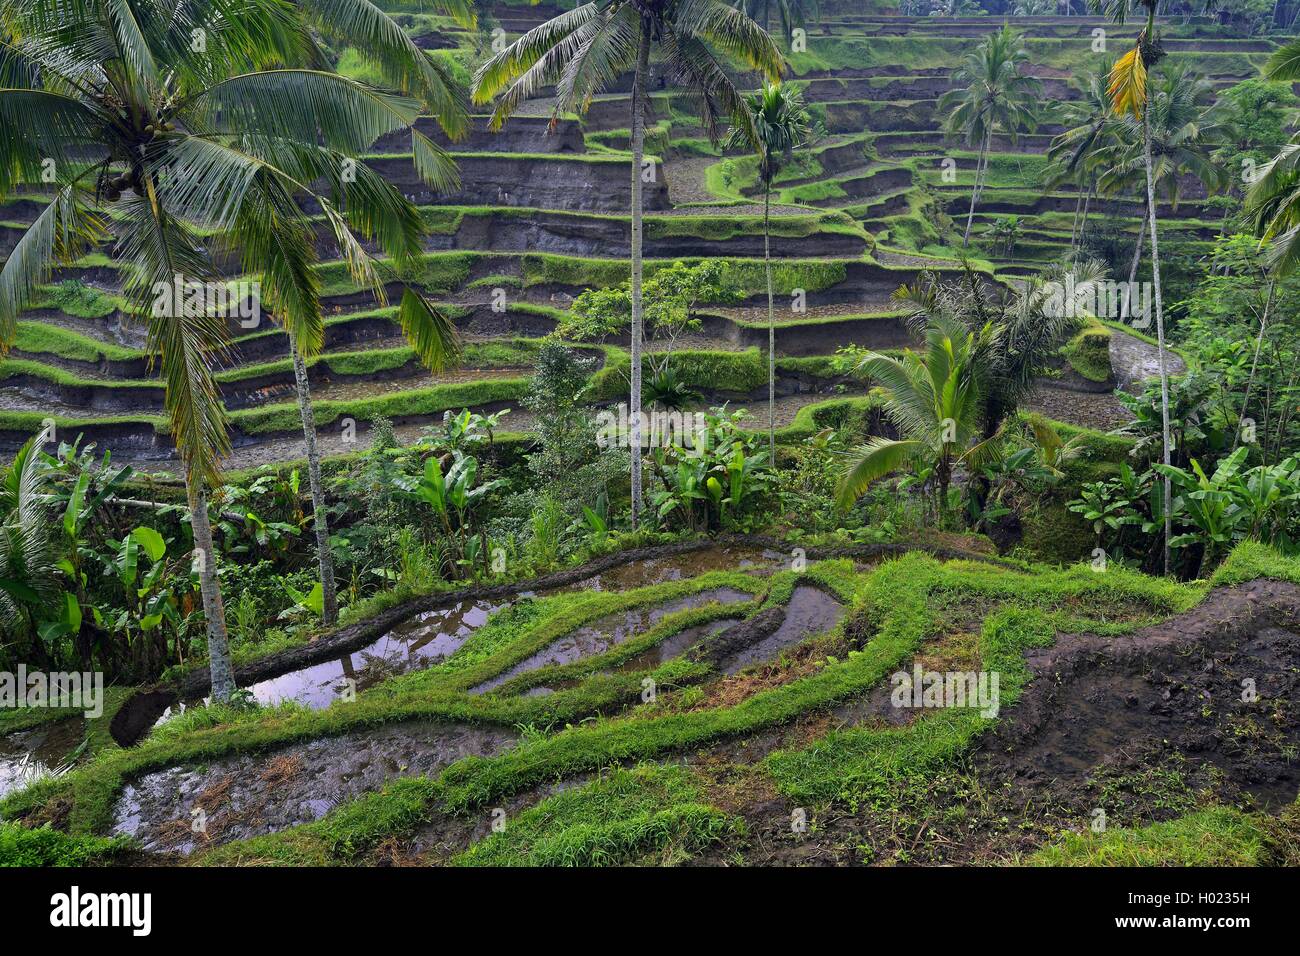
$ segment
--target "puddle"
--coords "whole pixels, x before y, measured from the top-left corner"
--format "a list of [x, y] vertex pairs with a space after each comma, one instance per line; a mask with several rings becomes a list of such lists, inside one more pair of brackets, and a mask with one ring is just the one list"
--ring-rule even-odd
[[260, 704], [271, 705], [287, 700], [294, 700], [316, 709], [327, 707], [355, 681], [355, 691], [362, 691], [396, 675], [429, 667], [456, 651], [504, 603], [462, 602], [452, 606], [425, 612], [397, 626], [370, 645], [340, 659], [328, 661], [255, 684], [249, 689]]
[[493, 756], [514, 744], [515, 734], [498, 728], [415, 721], [369, 729], [341, 736], [321, 738], [268, 753], [235, 755], [195, 767], [175, 767], [149, 774], [127, 786], [115, 807], [113, 833], [135, 836], [149, 850], [188, 853], [199, 847], [272, 832], [318, 819], [337, 805], [378, 789], [397, 776], [428, 775], [467, 755]]
[[787, 568], [791, 559], [789, 555], [774, 550], [745, 546], [732, 546], [728, 545], [701, 549], [680, 554], [634, 562], [619, 566], [566, 587], [548, 593], [582, 590], [617, 592], [698, 576], [710, 571], [725, 570], [736, 570], [754, 573], [769, 573]]
[[86, 729], [84, 718], [77, 716], [56, 721], [0, 737], [0, 796], [19, 790], [43, 776], [62, 772], [69, 757], [81, 744], [85, 737]]
[[844, 614], [844, 606], [824, 591], [810, 586], [800, 586], [795, 588], [787, 605], [784, 619], [780, 626], [768, 637], [729, 656], [721, 663], [720, 670], [725, 674], [733, 674], [750, 664], [775, 658], [783, 649], [798, 643], [808, 637], [827, 631], [837, 623]]
[[[325, 661], [254, 684], [249, 689], [259, 704], [272, 706], [288, 699], [314, 709], [325, 709], [348, 690], [352, 680], [356, 693], [368, 689], [391, 677], [433, 666], [455, 651], [505, 603], [480, 602], [459, 602], [449, 607], [424, 612], [400, 624], [366, 647], [338, 659]], [[153, 725], [158, 726], [179, 712], [169, 706]], [[195, 706], [202, 701], [187, 701], [186, 706]]]
[[609, 615], [577, 629], [499, 675], [472, 689], [469, 693], [481, 693], [499, 686], [515, 676], [551, 664], [564, 664], [600, 653], [641, 633], [668, 614], [716, 601], [725, 604], [752, 600], [751, 594], [728, 588], [716, 588], [689, 595], [666, 602]]

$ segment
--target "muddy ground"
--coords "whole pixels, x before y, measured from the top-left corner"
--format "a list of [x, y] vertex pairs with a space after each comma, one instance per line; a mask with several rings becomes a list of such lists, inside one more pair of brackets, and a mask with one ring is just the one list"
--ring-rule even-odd
[[399, 776], [428, 775], [465, 756], [496, 754], [514, 743], [516, 735], [500, 729], [428, 722], [400, 724], [318, 739], [277, 750], [271, 754], [251, 753], [216, 760], [204, 766], [170, 768], [145, 775], [127, 787], [115, 807], [113, 833], [136, 836], [146, 850], [189, 853], [198, 848], [265, 833], [316, 820], [341, 803], [380, 789], [385, 782]]
[[1123, 637], [1064, 636], [1052, 647], [1026, 656], [1035, 677], [1019, 702], [960, 765], [937, 775], [918, 776], [858, 807], [802, 807], [810, 822], [807, 832], [796, 833], [790, 822], [796, 806], [775, 792], [756, 764], [777, 749], [805, 746], [834, 728], [907, 722], [889, 706], [887, 687], [827, 714], [807, 716], [786, 727], [707, 748], [695, 758], [713, 785], [710, 795], [718, 805], [745, 818], [751, 834], [741, 847], [726, 847], [706, 855], [700, 862], [726, 864], [738, 848], [750, 864], [991, 863], [1019, 861], [1061, 829], [1084, 830], [1101, 809], [1109, 826], [1133, 826], [1181, 816], [1209, 799], [1277, 814], [1300, 793], [1300, 587], [1285, 583], [1262, 581], [1214, 592], [1194, 610]]

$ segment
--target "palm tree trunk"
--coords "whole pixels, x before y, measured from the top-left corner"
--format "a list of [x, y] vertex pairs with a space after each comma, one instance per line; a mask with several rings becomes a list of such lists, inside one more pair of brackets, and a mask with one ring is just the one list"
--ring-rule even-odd
[[991, 130], [986, 130], [984, 138], [982, 139], [975, 179], [963, 240], [963, 247], [968, 246], [973, 222], [973, 216], [979, 196], [985, 162], [991, 136]]
[[[1171, 451], [1169, 397], [1169, 385], [1165, 344], [1155, 199], [1154, 188], [1150, 122], [1150, 98], [1149, 92], [1143, 113], [1143, 139], [1148, 215], [1152, 261], [1153, 290], [1155, 303], [1161, 397], [1163, 461], [1167, 467], [1171, 465]], [[1171, 479], [1166, 475], [1163, 484], [1164, 518], [1163, 566], [1166, 576], [1170, 568], [1170, 545], [1172, 525], [1171, 506]]]
[[1251, 368], [1244, 392], [1241, 413], [1238, 418], [1238, 424], [1232, 447], [1233, 453], [1237, 448], [1241, 438], [1241, 430], [1242, 421], [1246, 415], [1264, 337], [1270, 312], [1274, 299], [1276, 279], [1271, 277], [1269, 284], [1267, 296], [1255, 345]]
[[306, 365], [294, 339], [290, 335], [290, 348], [293, 357], [297, 398], [303, 430], [313, 514], [323, 601], [322, 618], [325, 625], [332, 625], [337, 622], [338, 611], [334, 561], [329, 538], [328, 519], [321, 475], [321, 463], [316, 441], [316, 432]]
[[187, 493], [189, 500], [195, 560], [199, 567], [200, 589], [206, 626], [212, 700], [216, 702], [228, 701], [236, 688], [230, 654], [223, 601], [218, 582], [206, 491], [198, 478], [187, 477]]
[[643, 313], [642, 290], [643, 205], [641, 184], [645, 126], [645, 86], [651, 37], [648, 23], [644, 18], [641, 23], [637, 62], [634, 78], [632, 105], [632, 140], [633, 162], [631, 228], [631, 264], [632, 268], [631, 293], [631, 371], [629, 416], [631, 423], [631, 504], [633, 529], [637, 527], [642, 502], [641, 389], [642, 380], [641, 357]]
[[1081, 245], [1087, 227], [1089, 215], [1090, 204], [1094, 188], [1093, 184], [1090, 180], [1084, 200], [1081, 223], [1079, 231], [1079, 241]]
[[774, 327], [774, 295], [770, 251], [770, 174], [765, 177], [764, 228], [764, 257], [766, 281], [768, 316], [768, 356], [769, 390], [768, 402], [769, 448], [770, 464], [775, 464], [774, 416], [775, 376]]
[[1128, 284], [1122, 298], [1121, 314], [1119, 319], [1121, 323], [1127, 319], [1130, 313], [1131, 296], [1135, 283], [1140, 262], [1140, 258], [1147, 225], [1146, 211], [1144, 210], [1128, 277]]
[[1076, 246], [1079, 224], [1080, 210], [1082, 203], [1082, 193], [1076, 194], [1076, 206], [1072, 222], [1071, 251], [1073, 252]]

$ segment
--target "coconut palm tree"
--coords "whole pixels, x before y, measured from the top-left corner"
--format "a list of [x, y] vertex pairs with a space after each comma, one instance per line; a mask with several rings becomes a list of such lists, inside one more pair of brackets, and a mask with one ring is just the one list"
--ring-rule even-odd
[[[312, 204], [358, 280], [379, 290], [384, 272], [357, 237], [376, 240], [400, 269], [419, 254], [423, 223], [410, 202], [355, 158], [382, 135], [408, 128], [423, 109], [439, 117], [450, 136], [464, 132], [468, 112], [446, 73], [368, 0], [303, 0], [291, 7], [274, 0], [194, 0], [181, 4], [150, 0], [17, 0], [7, 6], [0, 39], [0, 197], [21, 186], [36, 186], [54, 197], [21, 238], [0, 272], [0, 346], [13, 343], [18, 313], [55, 268], [100, 245], [109, 245], [119, 264], [129, 313], [148, 318], [147, 350], [162, 363], [168, 424], [183, 465], [205, 619], [214, 699], [228, 699], [234, 687], [207, 497], [231, 444], [213, 369], [229, 346], [228, 287], [220, 265], [231, 260], [259, 285], [259, 300], [286, 327], [297, 356], [313, 356], [323, 340], [313, 224], [303, 204]], [[446, 320], [409, 287], [398, 310], [399, 321], [421, 355], [435, 362], [450, 340]], [[358, 48], [398, 93], [383, 92], [319, 68], [327, 60], [316, 35]], [[412, 128], [412, 148], [417, 168], [433, 182], [448, 182], [452, 162], [446, 152]]]
[[[1171, 465], [1171, 448], [1167, 359], [1166, 355], [1156, 207], [1156, 171], [1153, 159], [1153, 115], [1155, 111], [1149, 75], [1164, 55], [1155, 26], [1155, 17], [1158, 0], [1095, 0], [1097, 6], [1122, 25], [1138, 4], [1147, 10], [1146, 24], [1137, 36], [1134, 48], [1118, 59], [1112, 68], [1107, 91], [1115, 113], [1141, 124], [1142, 166], [1145, 180], [1146, 214], [1151, 249], [1153, 301], [1155, 306], [1162, 415], [1162, 458], [1167, 470]], [[1163, 485], [1164, 536], [1163, 567], [1167, 575], [1170, 564], [1170, 543], [1172, 538], [1171, 481], [1166, 472]], [[1166, 123], [1168, 129], [1175, 129], [1172, 116]], [[1172, 102], [1166, 108], [1172, 110]]]
[[[1152, 143], [1154, 193], [1176, 208], [1182, 196], [1184, 177], [1193, 176], [1211, 195], [1226, 186], [1228, 177], [1214, 155], [1219, 143], [1219, 113], [1212, 104], [1213, 89], [1209, 82], [1180, 65], [1163, 68], [1154, 79], [1148, 78], [1150, 100], [1149, 133]], [[1136, 280], [1142, 245], [1150, 219], [1145, 198], [1146, 169], [1143, 125], [1127, 117], [1114, 121], [1108, 143], [1098, 149], [1096, 161], [1101, 191], [1111, 195], [1143, 194], [1143, 213], [1129, 274], [1129, 291]], [[1126, 291], [1121, 319], [1128, 317], [1129, 295]]]
[[[764, 259], [768, 310], [769, 432], [769, 453], [775, 461], [774, 420], [775, 377], [774, 328], [774, 295], [770, 251], [770, 221], [771, 189], [774, 177], [793, 150], [804, 146], [810, 134], [811, 123], [799, 89], [775, 83], [767, 84], [747, 98], [747, 106], [752, 117], [759, 146], [757, 151], [760, 177], [764, 190]], [[736, 128], [727, 145], [728, 149], [739, 149], [749, 146], [748, 129]]]
[[631, 105], [631, 377], [630, 387], [632, 525], [637, 525], [642, 497], [641, 361], [643, 332], [643, 177], [654, 172], [643, 168], [648, 73], [652, 46], [658, 50], [668, 83], [683, 88], [696, 105], [706, 134], [716, 143], [721, 137], [720, 120], [726, 115], [746, 130], [751, 146], [757, 143], [753, 121], [745, 109], [743, 98], [724, 67], [720, 54], [773, 80], [778, 79], [784, 62], [773, 39], [747, 15], [720, 0], [592, 0], [537, 26], [481, 66], [474, 75], [473, 97], [479, 104], [497, 99], [491, 122], [498, 129], [522, 102], [547, 85], [555, 84], [554, 116], [588, 109], [593, 97], [630, 70], [633, 74]]
[[884, 390], [885, 411], [898, 430], [899, 439], [873, 437], [855, 451], [835, 493], [840, 508], [848, 508], [878, 478], [906, 466], [933, 468], [937, 506], [944, 508], [954, 469], [965, 462], [977, 467], [991, 455], [999, 439], [977, 440], [982, 420], [984, 380], [982, 368], [986, 353], [995, 347], [998, 332], [991, 322], [974, 331], [948, 315], [936, 313], [926, 322], [926, 349], [921, 355], [909, 349], [900, 357], [871, 352], [862, 359], [859, 368]]
[[[1162, 298], [1151, 143], [1148, 74], [1164, 55], [1155, 27], [1155, 15], [1159, 0], [1138, 0], [1147, 12], [1146, 26], [1138, 33], [1134, 48], [1117, 60], [1111, 71], [1108, 88], [1113, 111], [1120, 116], [1131, 116], [1142, 125], [1142, 150], [1146, 197], [1146, 215], [1152, 254], [1153, 296], [1155, 305], [1161, 389], [1163, 462], [1167, 468], [1171, 463], [1168, 381], [1165, 347]], [[1168, 574], [1172, 533], [1171, 508], [1171, 480], [1166, 476], [1163, 487], [1163, 510], [1165, 517], [1163, 557], [1163, 569]], [[1094, 0], [1094, 5], [1119, 24], [1126, 23], [1129, 14], [1138, 4], [1131, 0]]]
[[1038, 80], [1021, 72], [1029, 60], [1022, 36], [1005, 24], [1000, 30], [989, 35], [952, 75], [952, 82], [957, 86], [940, 97], [937, 105], [940, 112], [947, 113], [944, 132], [953, 137], [961, 136], [969, 146], [979, 143], [979, 156], [962, 245], [968, 245], [976, 205], [982, 191], [992, 136], [999, 131], [1004, 132], [1015, 145], [1021, 127], [1031, 130], [1036, 126], [1036, 104], [1041, 88]]

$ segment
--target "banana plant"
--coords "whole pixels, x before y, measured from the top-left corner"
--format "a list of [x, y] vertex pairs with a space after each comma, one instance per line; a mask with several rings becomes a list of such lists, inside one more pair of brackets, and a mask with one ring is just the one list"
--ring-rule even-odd
[[1172, 504], [1173, 518], [1192, 525], [1196, 532], [1180, 534], [1170, 540], [1170, 548], [1187, 547], [1196, 544], [1204, 545], [1197, 577], [1218, 552], [1231, 546], [1248, 513], [1238, 502], [1234, 493], [1241, 467], [1249, 449], [1242, 447], [1219, 462], [1212, 476], [1207, 475], [1197, 459], [1191, 459], [1191, 474], [1183, 469], [1162, 464], [1153, 465], [1154, 470], [1172, 483], [1177, 491]]
[[676, 512], [680, 512], [683, 521], [690, 530], [703, 530], [707, 525], [707, 511], [696, 508], [696, 503], [708, 500], [714, 493], [706, 486], [709, 480], [707, 464], [704, 459], [677, 455], [673, 449], [656, 449], [652, 457], [656, 472], [662, 478], [665, 488], [652, 496], [651, 503], [660, 522]]
[[774, 482], [767, 451], [759, 451], [756, 437], [742, 431], [739, 425], [744, 413], [726, 414], [716, 408], [713, 414], [706, 415], [704, 433], [689, 451], [673, 447], [656, 449], [651, 456], [655, 472], [664, 487], [650, 499], [660, 522], [676, 513], [689, 530], [698, 531], [726, 525], [742, 525], [747, 514]]
[[1290, 550], [1292, 544], [1288, 531], [1293, 511], [1300, 498], [1300, 472], [1297, 457], [1292, 457], [1272, 466], [1259, 466], [1249, 471], [1237, 482], [1235, 490], [1237, 500], [1244, 513], [1243, 523], [1249, 536], [1260, 538]]
[[[442, 525], [442, 530], [455, 552], [455, 564], [460, 565], [471, 555], [469, 542], [473, 535], [477, 509], [490, 493], [505, 483], [500, 479], [476, 485], [479, 466], [478, 459], [455, 450], [450, 456], [428, 458], [425, 462], [422, 477], [409, 488], [412, 495], [429, 506]], [[475, 551], [474, 556], [486, 559], [486, 551], [480, 555]], [[450, 462], [444, 475], [444, 462]]]
[[180, 620], [175, 593], [167, 585], [166, 541], [157, 531], [146, 526], [134, 528], [119, 544], [112, 564], [127, 600], [114, 620], [108, 622], [99, 608], [94, 611], [97, 622], [119, 632], [126, 632], [133, 621], [143, 633], [153, 631], [166, 619], [179, 626]]
[[586, 533], [589, 545], [594, 550], [603, 550], [607, 543], [611, 532], [609, 516], [609, 503], [607, 494], [603, 492], [597, 498], [595, 508], [583, 504], [582, 509], [583, 516], [582, 520], [574, 523], [569, 529], [571, 533], [577, 531]]
[[486, 415], [464, 409], [455, 415], [445, 411], [441, 428], [431, 427], [425, 429], [426, 434], [416, 442], [417, 447], [429, 447], [439, 451], [463, 451], [473, 446], [485, 443], [491, 445], [495, 431], [499, 428], [500, 420], [512, 410], [508, 409]]
[[324, 608], [324, 592], [322, 583], [317, 581], [309, 591], [305, 592], [298, 590], [287, 582], [282, 582], [282, 587], [295, 604], [280, 612], [277, 619], [295, 622], [300, 622], [306, 619], [319, 620], [323, 614]]
[[1068, 510], [1080, 515], [1091, 524], [1100, 547], [1106, 530], [1120, 532], [1124, 526], [1136, 523], [1141, 519], [1133, 512], [1131, 499], [1117, 493], [1109, 482], [1091, 482], [1083, 485], [1080, 490], [1080, 497], [1067, 503]]

